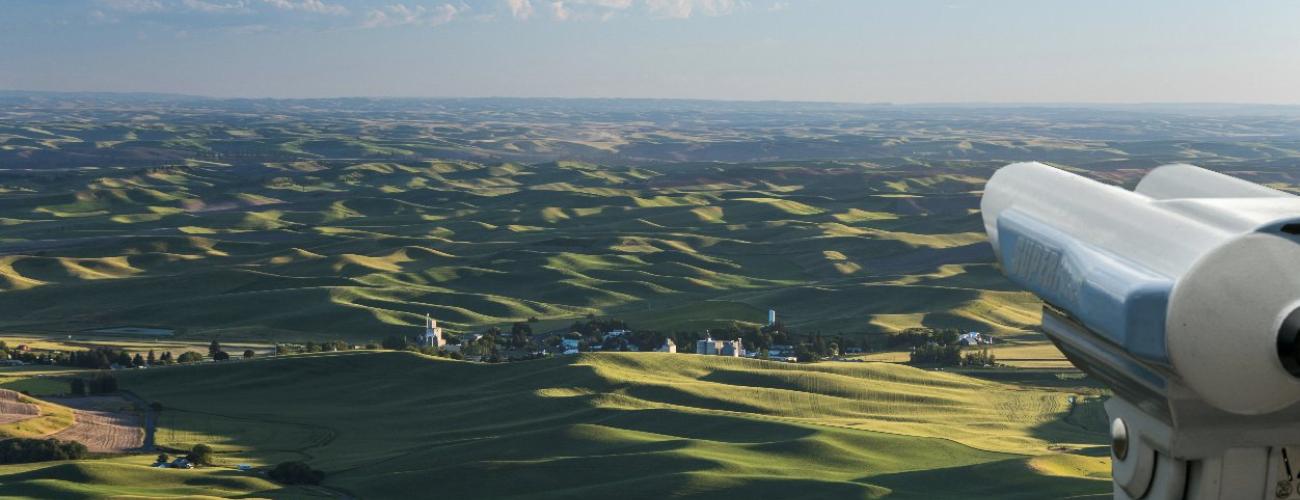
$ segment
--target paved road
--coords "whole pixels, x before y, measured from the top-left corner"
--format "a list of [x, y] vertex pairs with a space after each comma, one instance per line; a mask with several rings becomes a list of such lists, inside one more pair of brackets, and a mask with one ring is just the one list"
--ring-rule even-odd
[[141, 397], [130, 391], [122, 390], [121, 394], [144, 412], [144, 417], [141, 421], [144, 431], [144, 437], [143, 444], [141, 448], [142, 451], [155, 451], [155, 437], [157, 421], [157, 412]]

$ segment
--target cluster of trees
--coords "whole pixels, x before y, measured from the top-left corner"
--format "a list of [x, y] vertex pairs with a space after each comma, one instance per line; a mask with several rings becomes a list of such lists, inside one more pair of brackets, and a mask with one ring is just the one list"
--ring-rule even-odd
[[75, 378], [70, 381], [70, 394], [77, 396], [83, 396], [89, 394], [95, 395], [115, 393], [118, 389], [118, 383], [116, 378], [112, 375], [108, 373], [100, 373], [91, 379]]
[[[231, 359], [231, 355], [224, 350], [217, 339], [213, 339], [210, 343], [208, 350], [208, 357], [215, 361], [223, 361]], [[255, 352], [250, 349], [243, 351], [243, 358], [248, 359], [255, 357]], [[182, 355], [182, 363], [189, 362], [185, 360], [186, 354], [198, 355], [198, 353], [188, 352]], [[195, 361], [201, 361], [203, 356], [199, 356]]]
[[[203, 361], [206, 357], [198, 352], [188, 351], [176, 356], [166, 350], [160, 354], [151, 349], [145, 353], [132, 354], [124, 350], [108, 347], [99, 347], [82, 351], [56, 352], [42, 352], [38, 353], [13, 350], [8, 350], [4, 342], [0, 341], [0, 352], [7, 354], [10, 359], [18, 359], [28, 363], [57, 365], [93, 369], [109, 369], [115, 366], [129, 368], [153, 366]], [[209, 357], [215, 360], [229, 359], [229, 355], [220, 348], [218, 341], [214, 340], [209, 347]], [[247, 350], [242, 354], [246, 358], [254, 357], [254, 351]]]
[[57, 352], [38, 352], [24, 351], [17, 348], [12, 349], [4, 342], [0, 340], [0, 359], [16, 359], [28, 363], [67, 366], [80, 368], [101, 369], [108, 369], [114, 364], [129, 366], [133, 363], [134, 359], [128, 352], [111, 348], [103, 347], [85, 351]]
[[82, 351], [56, 352], [43, 352], [39, 353], [15, 350], [8, 350], [4, 343], [0, 341], [0, 352], [7, 354], [9, 359], [18, 359], [28, 363], [56, 365], [92, 369], [108, 369], [114, 366], [130, 368], [134, 367], [172, 364], [178, 362], [183, 363], [203, 360], [203, 356], [195, 352], [186, 352], [175, 358], [171, 352], [156, 353], [153, 349], [144, 354], [138, 352], [133, 355], [125, 350], [108, 347], [99, 347]]
[[280, 463], [269, 472], [268, 476], [272, 479], [283, 484], [292, 485], [302, 484], [313, 485], [321, 484], [326, 474], [322, 471], [314, 469], [302, 461], [289, 461]]
[[88, 452], [87, 447], [81, 443], [74, 441], [62, 441], [54, 439], [11, 438], [0, 441], [0, 464], [12, 464], [64, 460], [77, 460], [85, 457]]
[[927, 344], [951, 345], [957, 343], [962, 331], [957, 329], [909, 328], [898, 333], [889, 335], [886, 340], [886, 346], [890, 348], [918, 347]]
[[[214, 465], [214, 450], [209, 445], [203, 444], [195, 444], [187, 454], [183, 458], [193, 464], [209, 466]], [[156, 458], [154, 465], [170, 463], [171, 457], [166, 453], [160, 453]]]
[[[318, 343], [311, 341], [301, 344], [278, 344], [274, 347], [276, 355], [289, 354], [343, 351], [353, 349], [350, 344], [341, 340], [337, 340]], [[368, 344], [365, 348], [372, 349], [380, 348], [378, 344]], [[253, 358], [251, 350], [246, 350], [244, 353], [246, 358]]]
[[995, 355], [991, 354], [986, 347], [978, 351], [967, 352], [963, 358], [962, 365], [973, 367], [996, 366], [996, 359]]
[[929, 364], [945, 366], [962, 366], [979, 367], [996, 365], [996, 357], [985, 348], [980, 350], [963, 353], [959, 340], [961, 334], [960, 330], [950, 329], [912, 328], [890, 336], [888, 342], [891, 347], [912, 347], [910, 362], [914, 364]]
[[192, 463], [199, 465], [213, 465], [214, 463], [213, 457], [214, 451], [209, 445], [203, 444], [195, 444], [185, 458]]
[[929, 343], [915, 347], [911, 354], [910, 361], [913, 364], [936, 364], [944, 366], [959, 366], [962, 360], [961, 353], [961, 346], [956, 344], [949, 344], [943, 345], [935, 343]]

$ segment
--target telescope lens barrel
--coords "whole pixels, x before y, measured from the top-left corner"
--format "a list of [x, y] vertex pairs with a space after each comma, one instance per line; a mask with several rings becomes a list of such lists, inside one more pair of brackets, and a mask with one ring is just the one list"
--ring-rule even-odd
[[1284, 368], [1293, 376], [1300, 377], [1300, 308], [1296, 308], [1284, 319], [1278, 332], [1277, 345], [1278, 356]]

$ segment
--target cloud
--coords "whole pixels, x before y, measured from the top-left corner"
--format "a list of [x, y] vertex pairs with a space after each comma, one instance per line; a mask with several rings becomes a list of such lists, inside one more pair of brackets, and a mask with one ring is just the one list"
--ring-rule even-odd
[[698, 14], [708, 16], [715, 16], [731, 14], [746, 4], [741, 0], [645, 0], [646, 6], [650, 13], [657, 16], [682, 19], [688, 18]]
[[96, 0], [96, 3], [107, 9], [120, 12], [135, 13], [155, 12], [165, 10], [165, 6], [158, 0]]
[[271, 5], [281, 10], [310, 12], [312, 13], [336, 15], [345, 15], [350, 12], [344, 5], [328, 3], [322, 0], [262, 0], [263, 2]]
[[430, 8], [421, 5], [411, 6], [399, 3], [391, 4], [380, 9], [375, 9], [368, 12], [362, 24], [363, 28], [389, 27], [410, 25], [421, 26], [439, 26], [450, 22], [471, 9], [465, 4], [456, 5], [446, 3]]
[[507, 3], [512, 15], [518, 19], [528, 19], [534, 12], [534, 8], [530, 0], [507, 0]]
[[[749, 0], [544, 0], [552, 18], [558, 21], [595, 19], [605, 21], [626, 12], [639, 12], [653, 17], [683, 19], [695, 16], [719, 16], [728, 15], [749, 7]], [[532, 0], [505, 0], [511, 12], [517, 19], [528, 19], [534, 12]], [[789, 7], [789, 3], [784, 1], [776, 1], [768, 5], [770, 10], [777, 11]]]
[[572, 15], [571, 11], [565, 6], [565, 2], [562, 0], [556, 0], [551, 3], [552, 14], [555, 19], [563, 21], [570, 19]]
[[549, 3], [552, 17], [557, 20], [564, 21], [572, 19], [591, 19], [608, 20], [616, 13], [630, 9], [634, 4], [634, 0], [553, 0]]
[[181, 5], [189, 10], [208, 13], [248, 12], [247, 4], [244, 0], [231, 1], [227, 2], [206, 0], [182, 0]]

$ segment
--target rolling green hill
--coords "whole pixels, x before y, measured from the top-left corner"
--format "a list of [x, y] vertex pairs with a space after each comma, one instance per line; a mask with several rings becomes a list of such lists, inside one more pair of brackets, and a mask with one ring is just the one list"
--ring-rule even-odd
[[[266, 463], [299, 458], [329, 472], [326, 485], [363, 498], [404, 496], [419, 492], [457, 498], [686, 497], [713, 498], [923, 498], [1107, 496], [1110, 489], [1103, 431], [1106, 423], [1093, 389], [991, 382], [965, 376], [881, 363], [785, 364], [732, 358], [644, 353], [586, 355], [501, 365], [472, 364], [394, 352], [355, 352], [179, 367], [124, 373], [123, 384], [164, 407], [159, 444], [183, 448], [200, 441], [215, 445], [226, 463]], [[1070, 393], [1081, 396], [1078, 406], [1068, 403]]]
[[787, 324], [803, 329], [858, 334], [918, 326], [959, 327], [1006, 333], [1023, 331], [1037, 322], [1037, 300], [1013, 289], [992, 268], [976, 208], [984, 167], [921, 169], [902, 182], [899, 171], [869, 163], [802, 165], [667, 165], [656, 167], [599, 167], [574, 161], [529, 165], [438, 161], [410, 163], [299, 163], [233, 167], [214, 165], [73, 172], [6, 179], [13, 192], [0, 194], [0, 253], [0, 329], [66, 333], [101, 326], [152, 326], [177, 330], [183, 336], [272, 340], [345, 339], [361, 342], [409, 332], [429, 313], [460, 331], [534, 318], [560, 323], [592, 313], [630, 318], [637, 327], [668, 331], [764, 321], [766, 309], [777, 308]]
[[155, 498], [159, 497], [192, 498], [265, 497], [269, 495], [281, 498], [328, 498], [323, 494], [313, 494], [309, 491], [295, 488], [284, 488], [269, 481], [229, 469], [187, 470], [152, 469], [145, 464], [152, 461], [149, 457], [133, 457], [128, 459], [92, 460], [0, 466], [0, 495], [6, 498], [56, 499], [89, 498]]

